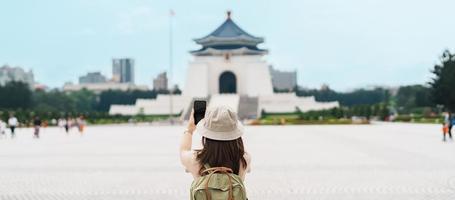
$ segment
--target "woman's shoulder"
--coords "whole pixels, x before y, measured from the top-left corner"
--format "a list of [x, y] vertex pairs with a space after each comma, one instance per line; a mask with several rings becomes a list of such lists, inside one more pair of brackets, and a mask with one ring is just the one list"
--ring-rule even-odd
[[199, 163], [197, 160], [197, 152], [193, 150], [189, 151], [184, 152], [182, 156], [183, 164], [185, 167], [185, 171], [190, 173], [194, 176], [192, 177], [197, 177], [200, 167]]
[[181, 158], [183, 165], [187, 167], [193, 165], [197, 164], [196, 158], [198, 153], [192, 150], [191, 150], [189, 151], [185, 151], [181, 152]]

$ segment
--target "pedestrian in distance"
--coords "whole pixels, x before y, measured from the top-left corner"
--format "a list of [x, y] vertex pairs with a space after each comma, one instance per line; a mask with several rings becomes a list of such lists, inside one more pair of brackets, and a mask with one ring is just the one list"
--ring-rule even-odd
[[69, 130], [71, 126], [71, 120], [68, 116], [66, 119], [65, 118], [63, 122], [65, 131], [68, 135], [69, 131]]
[[447, 141], [446, 140], [446, 136], [448, 133], [449, 129], [449, 125], [446, 123], [442, 123], [443, 128], [442, 126], [443, 138], [443, 142]]
[[59, 118], [57, 122], [57, 125], [58, 127], [63, 129], [64, 127], [64, 120], [63, 122], [64, 119], [63, 118]]
[[[238, 119], [237, 114], [226, 107], [216, 107], [207, 111], [203, 119], [195, 123], [194, 110], [192, 113], [186, 129], [183, 134], [180, 149], [180, 159], [187, 172], [191, 173], [194, 179], [190, 191], [190, 200], [228, 199], [247, 200], [245, 188], [243, 183], [246, 173], [250, 171], [250, 165], [251, 159], [249, 154], [245, 152], [242, 137], [244, 131], [242, 124]], [[192, 139], [193, 133], [202, 136], [202, 149], [192, 149]]]
[[33, 123], [34, 127], [34, 136], [35, 138], [39, 138], [40, 137], [39, 132], [40, 134], [40, 129], [42, 125], [42, 122], [40, 118], [38, 117], [40, 116], [35, 116], [34, 119]]
[[11, 131], [11, 137], [14, 138], [15, 136], [15, 132], [16, 128], [18, 125], [18, 119], [13, 115], [15, 114], [10, 114], [10, 118], [8, 120], [8, 125]]
[[2, 138], [6, 136], [6, 130], [7, 126], [5, 122], [0, 119], [0, 138]]
[[85, 124], [85, 120], [83, 116], [81, 115], [80, 117], [76, 119], [76, 123], [80, 134], [82, 135], [84, 131]]
[[452, 120], [451, 121], [451, 116], [450, 112], [444, 112], [443, 115], [444, 119], [443, 117], [443, 141], [446, 141], [446, 135], [449, 135], [449, 138], [452, 139], [451, 132], [450, 132]]
[[448, 134], [450, 139], [453, 140], [451, 131], [453, 126], [454, 124], [455, 126], [455, 117], [453, 113], [449, 113], [449, 123], [448, 121], [449, 125]]

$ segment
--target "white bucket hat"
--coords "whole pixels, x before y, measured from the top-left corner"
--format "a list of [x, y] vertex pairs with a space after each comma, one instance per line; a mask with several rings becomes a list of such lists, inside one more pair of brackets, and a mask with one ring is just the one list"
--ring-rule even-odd
[[238, 119], [237, 114], [225, 106], [217, 106], [219, 107], [208, 108], [204, 118], [198, 122], [195, 131], [199, 135], [210, 139], [224, 141], [235, 140], [241, 137], [244, 131], [243, 126]]

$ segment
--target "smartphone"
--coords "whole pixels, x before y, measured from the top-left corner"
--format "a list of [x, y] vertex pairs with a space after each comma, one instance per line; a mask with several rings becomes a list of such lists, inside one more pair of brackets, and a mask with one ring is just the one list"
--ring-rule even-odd
[[194, 110], [194, 121], [195, 125], [202, 119], [204, 118], [206, 110], [207, 102], [202, 100], [197, 100], [195, 101], [194, 102], [193, 108]]

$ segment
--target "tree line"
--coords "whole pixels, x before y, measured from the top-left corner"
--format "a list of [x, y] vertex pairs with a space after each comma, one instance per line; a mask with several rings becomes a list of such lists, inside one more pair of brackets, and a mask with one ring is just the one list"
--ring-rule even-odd
[[[434, 66], [430, 73], [434, 74], [432, 78], [427, 84], [402, 86], [394, 89], [379, 87], [371, 89], [359, 89], [349, 92], [338, 92], [333, 90], [328, 87], [320, 90], [314, 89], [302, 89], [296, 88], [295, 91], [298, 96], [314, 96], [317, 101], [338, 101], [342, 107], [326, 111], [320, 111], [319, 114], [330, 114], [337, 117], [353, 115], [367, 116], [376, 115], [384, 116], [388, 113], [407, 114], [419, 114], [424, 115], [446, 111], [455, 112], [455, 55], [447, 50], [442, 55], [438, 64]], [[9, 82], [4, 85], [0, 85], [0, 116], [7, 117], [7, 113], [12, 111], [21, 113], [22, 111], [26, 115], [34, 114], [55, 115], [53, 116], [82, 113], [96, 113], [91, 115], [106, 117], [109, 109], [112, 104], [134, 104], [138, 98], [143, 98], [154, 99], [158, 94], [167, 93], [170, 91], [158, 91], [150, 90], [146, 91], [134, 90], [127, 91], [111, 90], [105, 91], [98, 94], [84, 89], [79, 91], [69, 92], [65, 92], [55, 89], [47, 91], [41, 90], [32, 90], [26, 83], [18, 82]], [[319, 112], [310, 112], [305, 116], [315, 116]], [[180, 89], [173, 93], [180, 94]]]
[[390, 97], [390, 92], [387, 88], [378, 87], [370, 90], [366, 89], [358, 89], [351, 92], [338, 92], [331, 89], [329, 87], [320, 90], [312, 89], [308, 90], [302, 89], [297, 90], [296, 93], [297, 96], [314, 96], [316, 101], [324, 102], [333, 101], [337, 101], [343, 106], [367, 105], [371, 105], [388, 101]]
[[455, 113], [455, 55], [448, 50], [445, 50], [439, 60], [439, 63], [435, 65], [431, 71], [433, 76], [430, 81], [424, 84], [420, 84], [403, 86], [394, 89], [378, 87], [370, 90], [360, 89], [343, 93], [334, 91], [329, 88], [321, 90], [296, 90], [297, 96], [314, 96], [317, 101], [338, 101], [342, 107], [329, 110], [321, 111], [313, 111], [306, 113], [299, 113], [302, 117], [329, 116], [333, 117], [350, 116], [364, 116], [368, 118], [372, 116], [383, 118], [391, 114], [402, 115], [417, 115], [427, 117], [438, 117], [441, 112], [448, 112]]
[[[111, 104], [134, 104], [137, 99], [142, 98], [153, 99], [159, 94], [166, 94], [170, 91], [138, 90], [131, 90], [127, 91], [113, 90], [104, 91], [98, 94], [88, 90], [84, 89], [78, 91], [66, 92], [60, 90], [54, 89], [47, 91], [38, 89], [34, 91], [28, 84], [21, 82], [9, 82], [4, 85], [0, 85], [0, 118], [6, 119], [11, 112], [14, 112], [16, 116], [21, 119], [28, 120], [33, 115], [39, 115], [45, 118], [56, 118], [66, 116], [91, 115], [89, 116], [106, 118]], [[181, 90], [177, 90], [173, 93], [180, 94]]]
[[[20, 82], [10, 82], [5, 85], [0, 87], [0, 110], [6, 113], [10, 111], [23, 112], [27, 112], [35, 114], [46, 115], [58, 116], [59, 115], [78, 115], [78, 113], [88, 113], [105, 117], [109, 109], [112, 104], [134, 104], [136, 100], [140, 98], [151, 99], [162, 93], [168, 93], [168, 91], [155, 91], [151, 90], [147, 91], [135, 90], [128, 91], [110, 90], [102, 92], [99, 94], [84, 89], [79, 91], [65, 92], [56, 89], [48, 91], [40, 90], [31, 90], [27, 84]], [[423, 113], [426, 108], [434, 109], [436, 104], [432, 100], [432, 89], [428, 86], [422, 85], [401, 86], [395, 93], [389, 89], [379, 87], [370, 90], [364, 89], [360, 89], [349, 92], [338, 92], [328, 88], [324, 90], [296, 90], [297, 96], [314, 96], [317, 101], [340, 101], [341, 108], [325, 111], [321, 111], [319, 114], [323, 116], [330, 114], [337, 117], [346, 116], [367, 116], [381, 114], [381, 116], [387, 115], [385, 109], [395, 108], [396, 111], [402, 114], [417, 113]], [[310, 112], [304, 116], [314, 117], [318, 112]]]

